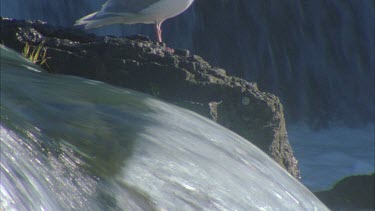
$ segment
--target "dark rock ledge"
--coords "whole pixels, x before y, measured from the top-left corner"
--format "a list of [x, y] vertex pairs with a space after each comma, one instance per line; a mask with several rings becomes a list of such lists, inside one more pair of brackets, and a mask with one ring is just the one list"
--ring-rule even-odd
[[277, 162], [296, 178], [300, 177], [298, 166], [287, 137], [283, 108], [278, 98], [274, 95], [259, 91], [256, 85], [236, 77], [226, 75], [225, 70], [211, 66], [199, 56], [193, 55], [186, 50], [175, 49], [173, 54], [162, 44], [151, 42], [148, 38], [141, 36], [135, 36], [123, 38], [101, 37], [72, 28], [57, 28], [39, 21], [22, 21], [0, 18], [0, 43], [17, 51], [21, 52], [26, 43], [36, 45], [44, 41], [44, 50], [47, 50], [47, 66], [43, 66], [48, 72], [53, 73], [74, 75], [107, 82], [114, 85], [128, 88], [151, 94], [171, 103], [187, 108], [210, 118], [246, 138], [270, 155]]

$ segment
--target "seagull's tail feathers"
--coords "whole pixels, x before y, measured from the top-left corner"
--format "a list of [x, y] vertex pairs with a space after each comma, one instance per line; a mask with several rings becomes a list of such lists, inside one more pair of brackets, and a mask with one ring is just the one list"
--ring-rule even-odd
[[77, 26], [84, 26], [85, 29], [91, 29], [113, 24], [124, 23], [126, 22], [126, 18], [123, 16], [116, 15], [107, 13], [105, 14], [103, 14], [99, 12], [95, 12], [95, 13], [90, 14], [76, 21], [74, 25]]

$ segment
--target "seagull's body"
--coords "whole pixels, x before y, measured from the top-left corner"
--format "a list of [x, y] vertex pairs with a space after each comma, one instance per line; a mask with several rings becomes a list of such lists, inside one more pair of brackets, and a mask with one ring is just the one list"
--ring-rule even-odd
[[185, 11], [190, 6], [194, 0], [109, 0], [102, 6], [101, 10], [86, 16], [78, 20], [75, 25], [81, 25], [88, 29], [101, 27], [106, 25], [117, 24], [135, 24], [139, 23], [150, 24], [155, 24], [157, 40], [162, 43], [161, 28], [161, 24], [167, 19], [178, 15]]

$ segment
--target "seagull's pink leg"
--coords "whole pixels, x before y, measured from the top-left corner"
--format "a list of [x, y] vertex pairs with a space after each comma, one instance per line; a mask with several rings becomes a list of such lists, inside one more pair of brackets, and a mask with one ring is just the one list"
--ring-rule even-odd
[[162, 33], [161, 26], [162, 22], [156, 22], [155, 25], [155, 30], [158, 42], [162, 42]]
[[[163, 22], [156, 22], [155, 25], [155, 30], [158, 42], [162, 42], [162, 31], [161, 26]], [[166, 47], [166, 50], [171, 53], [174, 53], [174, 50], [168, 47]]]

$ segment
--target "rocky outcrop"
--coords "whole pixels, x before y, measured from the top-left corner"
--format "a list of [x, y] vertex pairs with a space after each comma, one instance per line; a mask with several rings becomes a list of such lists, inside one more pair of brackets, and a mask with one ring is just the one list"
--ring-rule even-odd
[[244, 137], [252, 142], [267, 153], [293, 176], [299, 179], [300, 175], [297, 163], [287, 138], [283, 108], [278, 98], [271, 94], [259, 91], [256, 85], [236, 77], [227, 76], [225, 70], [211, 66], [200, 57], [192, 54], [187, 50], [177, 49], [171, 50], [163, 44], [152, 42], [147, 38], [139, 35], [121, 38], [107, 37], [100, 37], [72, 28], [56, 28], [40, 21], [21, 21], [5, 19], [1, 19], [0, 41], [6, 46], [21, 52], [26, 43], [34, 46], [43, 43], [43, 51], [47, 51], [47, 61], [44, 67], [49, 73], [69, 74], [106, 82], [114, 85], [128, 88], [151, 94], [167, 101], [194, 111], [210, 118]]

